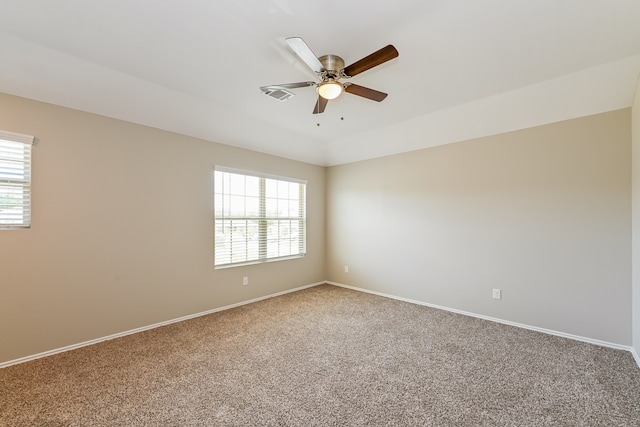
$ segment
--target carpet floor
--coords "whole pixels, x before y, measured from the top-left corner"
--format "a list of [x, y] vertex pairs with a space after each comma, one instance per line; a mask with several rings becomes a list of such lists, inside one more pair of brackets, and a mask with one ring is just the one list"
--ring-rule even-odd
[[640, 370], [629, 353], [328, 285], [323, 285], [14, 366], [0, 370], [0, 425], [9, 426], [640, 426]]

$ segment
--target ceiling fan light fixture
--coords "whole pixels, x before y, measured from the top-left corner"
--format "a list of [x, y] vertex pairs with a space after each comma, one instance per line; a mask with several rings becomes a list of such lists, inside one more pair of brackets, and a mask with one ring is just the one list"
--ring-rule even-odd
[[328, 100], [334, 99], [341, 95], [344, 90], [344, 88], [342, 84], [338, 82], [332, 80], [330, 81], [319, 84], [318, 89], [318, 94], [322, 97]]

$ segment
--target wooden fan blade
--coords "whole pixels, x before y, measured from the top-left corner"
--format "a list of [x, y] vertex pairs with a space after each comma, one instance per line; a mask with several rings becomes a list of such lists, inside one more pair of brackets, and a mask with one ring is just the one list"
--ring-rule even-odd
[[271, 85], [260, 87], [260, 88], [263, 92], [268, 90], [275, 89], [294, 89], [303, 87], [314, 86], [316, 85], [316, 83], [311, 81], [310, 81], [305, 82], [289, 83], [283, 84]]
[[387, 46], [371, 54], [344, 68], [343, 71], [347, 76], [352, 77], [367, 70], [384, 63], [399, 56], [399, 54], [395, 47], [391, 45], [387, 45]]
[[323, 71], [323, 67], [318, 58], [304, 41], [303, 38], [295, 37], [285, 39], [285, 40], [289, 46], [306, 65], [310, 68], [317, 73], [321, 73]]
[[371, 89], [369, 88], [354, 84], [345, 84], [345, 91], [352, 94], [356, 95], [379, 102], [385, 99], [388, 95], [385, 93]]
[[318, 95], [318, 99], [316, 104], [314, 108], [313, 114], [316, 114], [323, 113], [325, 109], [328, 102], [328, 100]]

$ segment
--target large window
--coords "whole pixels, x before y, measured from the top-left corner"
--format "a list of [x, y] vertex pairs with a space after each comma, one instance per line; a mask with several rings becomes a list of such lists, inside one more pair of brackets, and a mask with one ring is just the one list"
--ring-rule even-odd
[[215, 264], [216, 268], [304, 256], [306, 252], [306, 181], [289, 178], [278, 177], [220, 167], [216, 167], [214, 179], [215, 195], [214, 203], [215, 215]]
[[0, 131], [0, 229], [23, 228], [28, 228], [31, 223], [31, 152], [33, 137], [4, 131]]

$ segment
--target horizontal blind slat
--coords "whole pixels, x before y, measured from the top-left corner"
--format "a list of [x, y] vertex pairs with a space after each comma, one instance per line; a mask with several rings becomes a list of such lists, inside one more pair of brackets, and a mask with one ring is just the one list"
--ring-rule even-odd
[[298, 180], [280, 180], [251, 173], [244, 175], [238, 170], [229, 171], [216, 167], [214, 178], [215, 253], [214, 260], [216, 267], [237, 265], [305, 255], [305, 206], [304, 196], [307, 186]]
[[33, 137], [0, 131], [0, 227], [29, 227], [31, 218], [31, 191], [30, 187], [31, 177], [31, 145]]

